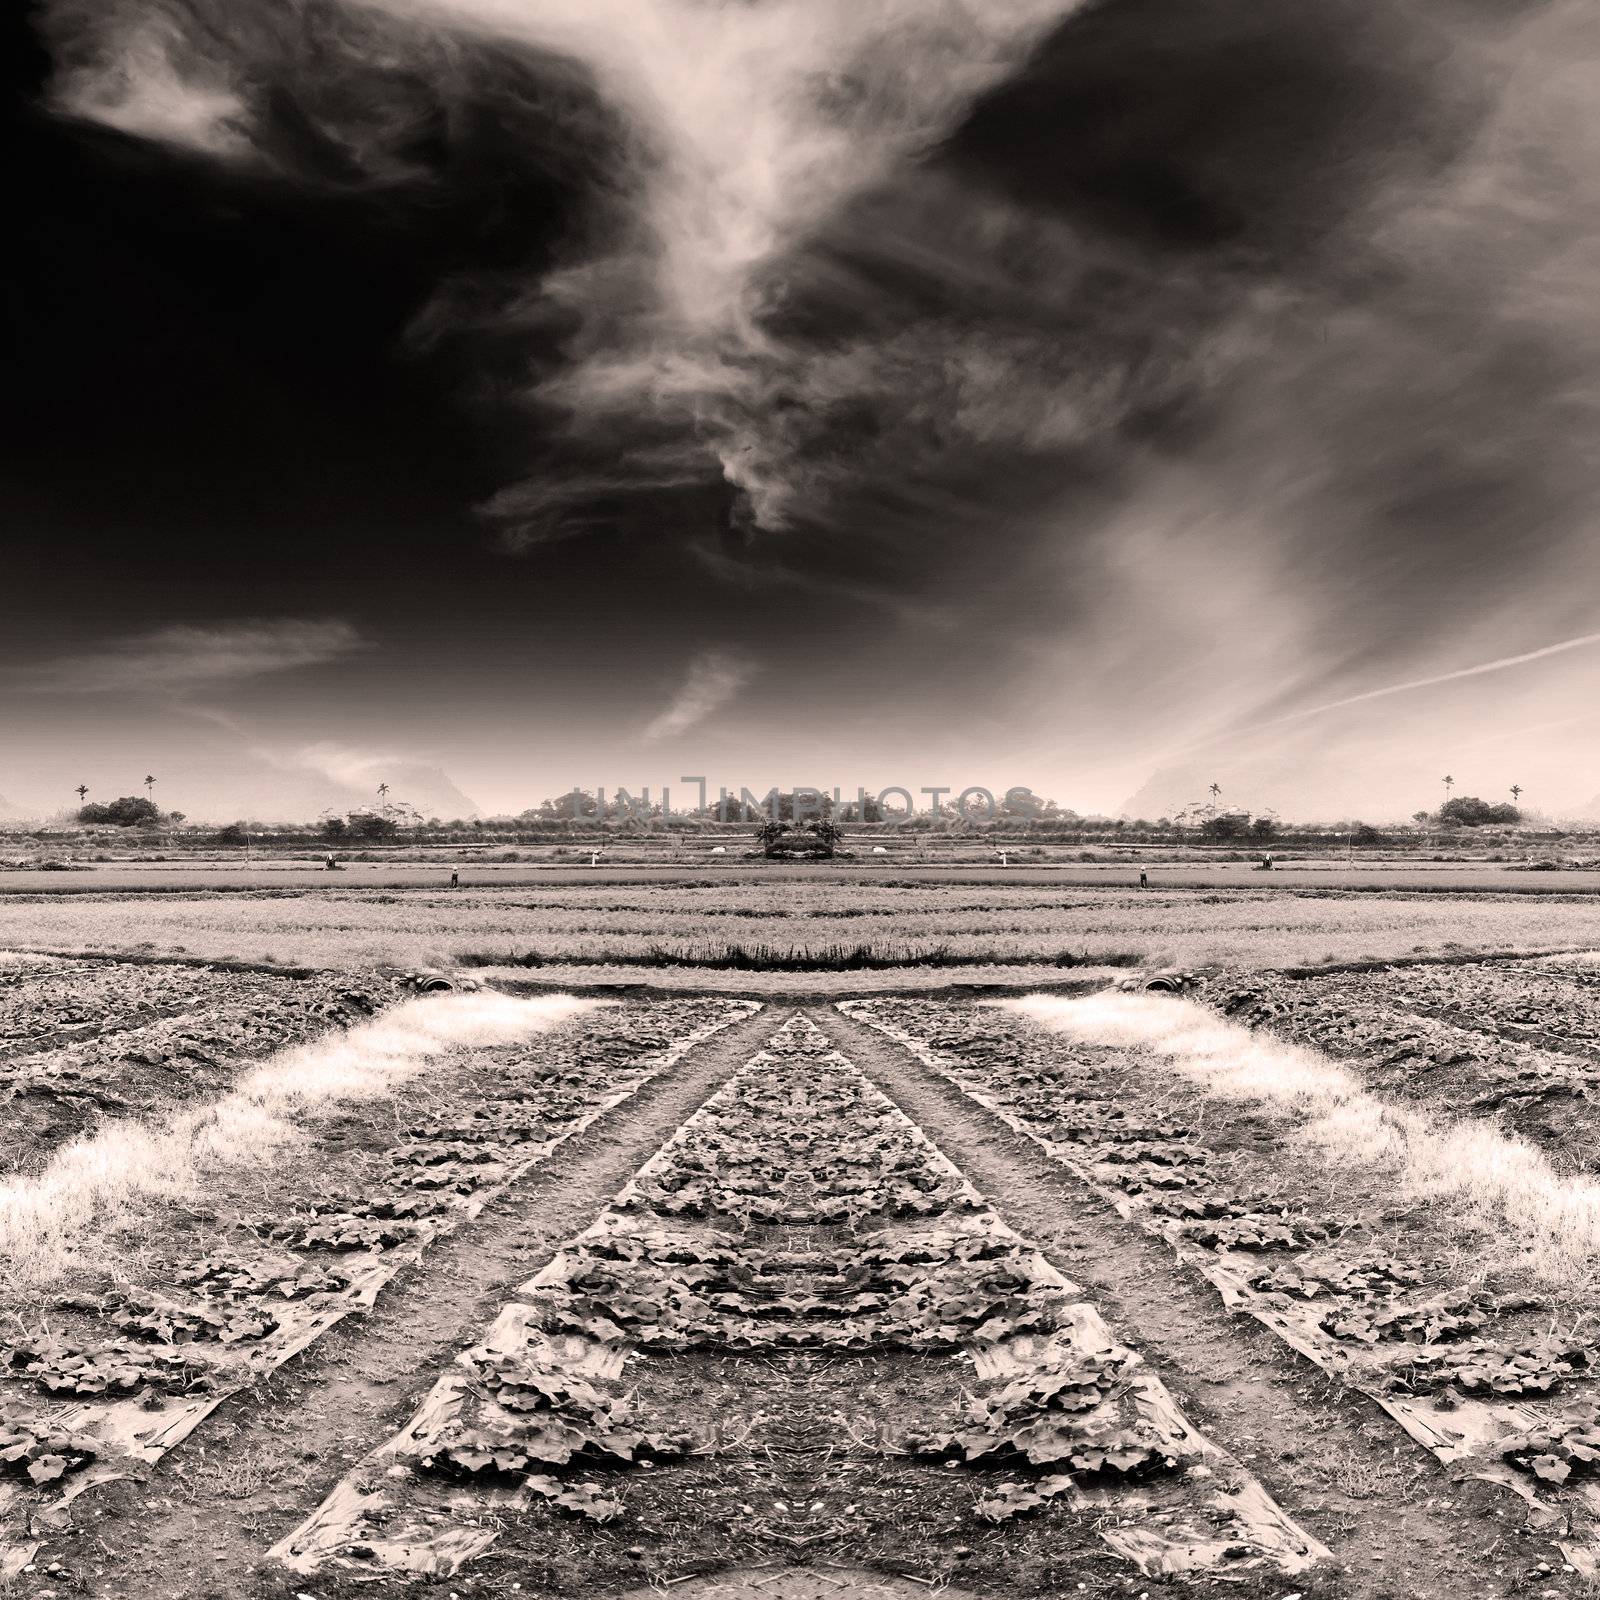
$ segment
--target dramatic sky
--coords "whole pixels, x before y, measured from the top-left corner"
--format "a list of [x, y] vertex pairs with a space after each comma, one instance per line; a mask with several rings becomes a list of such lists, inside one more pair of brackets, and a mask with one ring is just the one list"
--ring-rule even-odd
[[486, 810], [512, 810], [575, 784], [1024, 784], [1080, 809], [1169, 810], [1218, 780], [1229, 800], [1297, 815], [1402, 816], [1456, 789], [1570, 812], [1600, 792], [1600, 440], [1600, 18], [1588, 0], [1101, 0], [49, 0], [11, 18], [5, 325], [0, 793], [23, 810], [129, 791], [150, 770], [169, 805], [272, 813], [310, 803], [318, 784], [458, 787]]

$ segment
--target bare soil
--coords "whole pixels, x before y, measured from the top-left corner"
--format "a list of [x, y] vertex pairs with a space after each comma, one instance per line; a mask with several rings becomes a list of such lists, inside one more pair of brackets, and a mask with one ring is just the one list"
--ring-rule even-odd
[[[1256, 1320], [1226, 1310], [1213, 1287], [1106, 1199], [900, 1046], [825, 1002], [830, 974], [807, 975], [813, 992], [777, 1001], [698, 1046], [402, 1271], [367, 1314], [346, 1318], [273, 1376], [232, 1398], [161, 1462], [83, 1495], [50, 1527], [18, 1593], [142, 1600], [336, 1600], [373, 1591], [548, 1600], [669, 1593], [701, 1600], [899, 1600], [915, 1592], [1014, 1600], [1070, 1595], [1102, 1600], [1226, 1593], [1248, 1600], [1506, 1600], [1591, 1594], [1513, 1494], [1442, 1468], [1374, 1404], [1297, 1355]], [[629, 1359], [627, 1382], [654, 1425], [717, 1431], [725, 1448], [618, 1467], [626, 1514], [601, 1526], [540, 1502], [503, 1516], [490, 1551], [449, 1575], [296, 1576], [264, 1558], [350, 1471], [404, 1427], [426, 1393], [506, 1302], [597, 1216], [650, 1155], [791, 1018], [805, 1016], [952, 1161], [998, 1218], [1073, 1282], [1170, 1391], [1189, 1421], [1237, 1461], [1333, 1557], [1295, 1575], [1265, 1570], [1142, 1573], [1101, 1537], [1111, 1514], [1060, 1500], [998, 1525], [976, 1518], [970, 1466], [882, 1447], [886, 1428], [954, 1415], [974, 1390], [968, 1355], [893, 1348], [736, 1350], [708, 1347]], [[1211, 1177], [1389, 1249], [1427, 1259], [1437, 1280], [1493, 1292], [1512, 1304], [1494, 1330], [1513, 1340], [1581, 1307], [1521, 1301], [1522, 1283], [1485, 1283], [1459, 1238], [1373, 1181], [1311, 1164], [1274, 1117], [1213, 1102], [1137, 1060], [1101, 1053], [1094, 1065], [1131, 1117], [1185, 1126], [1209, 1154]], [[136, 1235], [108, 1238], [85, 1292], [145, 1281], [239, 1233], [241, 1218], [262, 1220], [376, 1185], [407, 1125], [462, 1115], [493, 1095], [504, 1063], [490, 1050], [406, 1088], [380, 1105], [326, 1115], [274, 1173], [221, 1178], [202, 1204], [151, 1209]], [[1482, 1084], [1475, 1061], [1434, 1062], [1426, 1097], [1456, 1112]], [[1443, 1008], [1433, 1022], [1538, 1051], [1557, 1041]], [[1581, 1084], [1563, 1120], [1544, 1096], [1551, 1144], [1591, 1165], [1576, 1136], [1589, 1115]], [[128, 1067], [120, 1093], [143, 1095], [144, 1073], [172, 1080], [172, 1104], [210, 1084], [149, 1061]], [[48, 1314], [68, 1334], [89, 1327], [89, 1312], [18, 1305], [14, 1323]], [[1416, 1074], [1395, 1061], [1374, 1080], [1399, 1093]], [[97, 1036], [41, 1031], [44, 1050]], [[1573, 1039], [1568, 1059], [1591, 1064], [1594, 1047]], [[1518, 1100], [1510, 1125], [1530, 1128], [1531, 1105]], [[157, 1003], [138, 1026], [180, 1014]]]
[[[1195, 1421], [1225, 1439], [1282, 1503], [1291, 1507], [1336, 1551], [1345, 1587], [1341, 1592], [1381, 1600], [1450, 1600], [1470, 1587], [1484, 1595], [1521, 1594], [1541, 1561], [1560, 1571], [1564, 1559], [1549, 1541], [1525, 1530], [1505, 1496], [1478, 1483], [1453, 1483], [1433, 1461], [1402, 1436], [1378, 1408], [1339, 1389], [1252, 1320], [1227, 1312], [1211, 1289], [1023, 1139], [893, 1044], [844, 1016], [830, 1025], [869, 1075], [983, 1188], [1003, 1215], [1095, 1293], [1112, 1320], [1142, 1348]], [[1154, 1116], [1168, 1113], [1171, 1105], [1145, 1102]]]
[[[197, 1438], [174, 1452], [144, 1478], [82, 1497], [72, 1528], [48, 1538], [34, 1562], [60, 1593], [179, 1600], [282, 1592], [282, 1584], [259, 1569], [262, 1552], [371, 1444], [413, 1408], [419, 1392], [512, 1285], [544, 1262], [559, 1241], [575, 1231], [678, 1122], [717, 1086], [770, 1028], [759, 1013], [692, 1050], [672, 1072], [647, 1084], [627, 1105], [563, 1147], [547, 1167], [528, 1176], [461, 1232], [437, 1245], [384, 1291], [371, 1314], [349, 1318], [318, 1340], [304, 1356], [220, 1409]], [[373, 1137], [372, 1125], [350, 1118], [346, 1138]], [[311, 1161], [331, 1159], [325, 1146]]]

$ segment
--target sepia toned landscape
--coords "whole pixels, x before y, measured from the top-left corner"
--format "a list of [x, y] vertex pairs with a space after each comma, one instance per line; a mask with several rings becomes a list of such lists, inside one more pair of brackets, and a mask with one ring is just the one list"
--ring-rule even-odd
[[0, 280], [0, 1600], [1600, 1600], [1600, 9], [1577, 0], [23, 0], [0, 14], [6, 233]]

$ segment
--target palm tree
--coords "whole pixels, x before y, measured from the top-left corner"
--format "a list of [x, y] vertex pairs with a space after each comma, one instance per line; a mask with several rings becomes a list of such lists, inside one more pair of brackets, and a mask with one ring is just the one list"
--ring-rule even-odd
[[381, 805], [385, 803], [390, 787], [386, 782], [380, 782], [377, 791]]
[[1513, 799], [1514, 805], [1520, 801], [1520, 796], [1524, 791], [1520, 785], [1514, 783], [1510, 789]]
[[1446, 794], [1446, 804], [1450, 797], [1450, 793], [1455, 781], [1451, 775], [1447, 774], [1442, 780]]
[[147, 796], [153, 799], [153, 789], [157, 780], [153, 775], [147, 774], [143, 780], [143, 784], [147, 791]]
[[1208, 788], [1214, 803], [1222, 790], [1217, 782], [1213, 781]]
[[89, 791], [85, 784], [80, 783], [74, 792], [78, 795], [81, 807]]

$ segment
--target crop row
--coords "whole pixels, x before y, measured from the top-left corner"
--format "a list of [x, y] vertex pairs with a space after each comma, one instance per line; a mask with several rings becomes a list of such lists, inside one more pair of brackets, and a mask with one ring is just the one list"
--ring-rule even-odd
[[1512, 1489], [1533, 1505], [1544, 1526], [1566, 1529], [1565, 1553], [1579, 1570], [1594, 1571], [1600, 1562], [1594, 1519], [1600, 1505], [1594, 1474], [1600, 1463], [1600, 1414], [1591, 1398], [1594, 1351], [1575, 1338], [1528, 1331], [1536, 1304], [1444, 1282], [1437, 1263], [1383, 1250], [1359, 1217], [1313, 1216], [1285, 1199], [1229, 1190], [1221, 1163], [1192, 1127], [1164, 1113], [1140, 1111], [1122, 1052], [1072, 1048], [998, 1011], [925, 1000], [841, 1001], [841, 1011], [893, 1038], [953, 1086], [1027, 1138], [1210, 1282], [1229, 1306], [1252, 1316], [1349, 1388], [1372, 1399], [1443, 1463]]
[[[295, 1570], [447, 1572], [486, 1549], [509, 1514], [542, 1502], [599, 1522], [625, 1515], [638, 1471], [713, 1456], [753, 1485], [754, 1461], [782, 1457], [796, 1481], [762, 1521], [767, 1538], [791, 1549], [827, 1539], [830, 1490], [861, 1457], [943, 1463], [971, 1472], [976, 1515], [1001, 1522], [1059, 1497], [1094, 1517], [1105, 1543], [1149, 1571], [1302, 1567], [1323, 1552], [1280, 1512], [1234, 1460], [1190, 1427], [1163, 1386], [1035, 1249], [1008, 1229], [947, 1159], [807, 1020], [797, 1017], [674, 1134], [603, 1211], [503, 1308], [484, 1338], [461, 1356], [402, 1430], [359, 1465], [273, 1553]], [[699, 1418], [657, 1413], [649, 1397], [672, 1392], [659, 1370], [712, 1352], [770, 1374], [783, 1358], [788, 1400], [733, 1433]], [[818, 1365], [892, 1353], [914, 1364], [922, 1415], [860, 1428], [838, 1415], [806, 1417], [805, 1390]], [[963, 1352], [975, 1387], [965, 1404], [951, 1404], [942, 1380], [953, 1352]]]
[[1355, 1063], [1372, 1084], [1399, 1097], [1438, 1104], [1452, 1114], [1497, 1115], [1540, 1142], [1571, 1143], [1570, 1154], [1582, 1156], [1598, 1124], [1588, 1104], [1600, 1070], [1600, 984], [1593, 979], [1528, 963], [1414, 967], [1296, 979], [1269, 971], [1208, 983], [1202, 998], [1235, 1020]]
[[[384, 1285], [555, 1151], [705, 1039], [760, 1008], [753, 1003], [684, 1000], [602, 1013], [586, 1026], [510, 1052], [496, 1052], [493, 1092], [475, 1092], [445, 1117], [410, 1123], [387, 1155], [385, 1180], [341, 1194], [338, 1188], [284, 1214], [220, 1222], [199, 1254], [165, 1263], [165, 1281], [57, 1300], [50, 1325], [24, 1334], [4, 1354], [10, 1376], [0, 1410], [0, 1515], [5, 1527], [0, 1572], [16, 1571], [31, 1555], [27, 1518], [49, 1527], [60, 1506], [96, 1483], [125, 1475], [130, 1463], [153, 1463], [184, 1438], [223, 1400], [272, 1372], [353, 1311], [371, 1306]], [[53, 1508], [40, 1502], [53, 1485], [64, 1488]]]
[[137, 1115], [215, 1091], [230, 1083], [244, 1063], [372, 1015], [400, 993], [394, 980], [325, 974], [299, 979], [171, 966], [100, 962], [66, 963], [0, 971], [0, 1095], [14, 1110], [0, 1143], [0, 1170], [38, 1161], [103, 1117]]
[[273, 1048], [296, 1028], [323, 1026], [355, 1009], [366, 1013], [387, 997], [392, 984], [370, 977], [358, 981], [333, 975], [299, 979], [182, 965], [37, 958], [27, 964], [0, 968], [0, 1058], [13, 1073], [25, 1064], [38, 1074], [58, 1075], [93, 1062], [123, 1039], [136, 1050], [152, 1026], [182, 1018], [198, 1043], [264, 1041]]
[[1306, 983], [1312, 994], [1336, 1003], [1382, 1004], [1399, 1012], [1451, 1022], [1471, 1031], [1503, 1037], [1510, 1042], [1600, 1054], [1600, 973], [1563, 964], [1559, 957], [1536, 960], [1391, 967], [1377, 973], [1336, 973]]
[[[858, 942], [877, 915], [899, 921], [886, 937], [929, 941], [981, 937], [988, 927], [957, 930], [978, 898], [970, 886], [922, 887], [784, 881], [756, 885], [730, 882], [660, 888], [568, 883], [549, 891], [471, 886], [454, 894], [337, 889], [291, 894], [62, 895], [0, 904], [0, 936], [58, 949], [133, 947], [147, 941], [208, 956], [263, 956], [328, 968], [387, 963], [409, 965], [486, 952], [518, 953], [542, 938], [580, 938], [552, 931], [551, 916], [580, 908], [638, 916], [640, 925], [582, 935], [588, 949], [603, 938], [728, 938], [721, 926], [733, 913], [827, 942]], [[1153, 961], [1263, 965], [1348, 958], [1391, 958], [1465, 939], [1492, 949], [1568, 947], [1584, 938], [1600, 946], [1600, 906], [1553, 897], [1509, 894], [1473, 900], [1443, 894], [1286, 892], [1282, 889], [1171, 892], [1076, 886], [1058, 891], [1053, 906], [1040, 886], [998, 882], [984, 891], [981, 915], [1007, 925], [1026, 921], [1032, 932], [997, 936], [991, 949], [1006, 938], [1034, 938], [1060, 948], [1143, 952]]]
[[101, 961], [11, 954], [0, 969], [0, 1053], [7, 1057], [60, 1040], [65, 1042], [113, 1027], [124, 1026], [202, 1003], [212, 975], [202, 969], [180, 966], [135, 966]]

